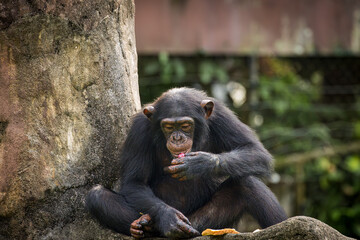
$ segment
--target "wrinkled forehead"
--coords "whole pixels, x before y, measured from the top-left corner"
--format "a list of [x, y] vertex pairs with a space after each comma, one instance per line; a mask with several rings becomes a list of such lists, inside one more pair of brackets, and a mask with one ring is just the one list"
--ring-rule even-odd
[[195, 123], [194, 122], [194, 119], [190, 117], [186, 116], [182, 116], [180, 117], [175, 117], [169, 118], [165, 118], [161, 120], [161, 125], [169, 124], [173, 125], [172, 124], [178, 125], [186, 123], [191, 124]]
[[156, 107], [155, 105], [157, 115], [156, 118], [160, 120], [166, 118], [176, 118], [188, 116], [193, 118], [200, 113], [201, 113], [202, 109], [201, 110], [200, 102], [191, 100], [187, 100], [179, 98], [180, 99], [165, 99], [162, 101], [157, 103]]

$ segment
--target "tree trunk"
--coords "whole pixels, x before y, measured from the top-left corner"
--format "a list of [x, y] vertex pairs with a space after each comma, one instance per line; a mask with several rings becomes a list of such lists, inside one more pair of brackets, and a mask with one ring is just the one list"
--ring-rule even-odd
[[84, 212], [84, 197], [87, 191], [93, 184], [100, 183], [111, 188], [118, 176], [119, 165], [117, 161], [121, 145], [130, 123], [130, 116], [140, 108], [137, 78], [137, 59], [134, 32], [134, 0], [51, 0], [0, 0], [0, 207], [0, 239], [96, 239], [108, 235]]

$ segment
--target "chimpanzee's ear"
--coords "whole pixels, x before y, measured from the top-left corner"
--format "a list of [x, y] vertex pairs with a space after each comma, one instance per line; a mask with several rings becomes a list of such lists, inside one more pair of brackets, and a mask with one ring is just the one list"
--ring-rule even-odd
[[210, 100], [204, 100], [201, 102], [201, 106], [204, 108], [205, 112], [205, 118], [208, 119], [212, 113], [213, 111], [214, 106], [214, 102]]
[[146, 115], [148, 119], [152, 120], [151, 119], [151, 118], [154, 112], [155, 112], [155, 108], [152, 106], [148, 106], [146, 107], [145, 107], [143, 111], [144, 115]]

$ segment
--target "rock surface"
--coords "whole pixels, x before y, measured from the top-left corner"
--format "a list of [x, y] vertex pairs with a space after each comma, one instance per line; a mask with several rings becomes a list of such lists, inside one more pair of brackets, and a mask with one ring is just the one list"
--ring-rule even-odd
[[[213, 239], [220, 240], [349, 240], [353, 239], [345, 236], [340, 233], [336, 230], [324, 223], [311, 217], [299, 216], [297, 217], [293, 217], [283, 222], [265, 229], [251, 233], [229, 234], [221, 236], [203, 236], [192, 239], [197, 240], [209, 240]], [[104, 238], [98, 238], [101, 239], [118, 240], [122, 239], [129, 240], [134, 238], [123, 235], [114, 233], [110, 231], [103, 230], [102, 233]], [[159, 240], [163, 238], [147, 238], [147, 239]]]
[[[140, 109], [137, 73], [137, 60], [134, 31], [134, 2], [130, 0], [114, 0], [106, 1], [94, 0], [14, 1], [0, 0], [0, 150], [0, 239], [91, 239], [82, 237], [90, 233], [93, 239], [102, 233], [95, 230], [101, 228], [96, 224], [87, 224], [90, 220], [84, 210], [84, 197], [88, 189], [98, 182], [110, 188], [118, 177], [118, 166], [117, 161], [121, 144], [127, 132], [130, 122], [130, 116]], [[69, 238], [65, 236], [78, 236]]]

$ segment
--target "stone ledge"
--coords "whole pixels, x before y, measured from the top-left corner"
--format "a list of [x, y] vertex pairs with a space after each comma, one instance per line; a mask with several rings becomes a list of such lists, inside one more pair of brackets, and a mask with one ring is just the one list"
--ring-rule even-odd
[[[192, 239], [199, 240], [208, 240], [212, 239], [221, 240], [266, 240], [270, 239], [275, 240], [280, 240], [284, 239], [289, 240], [318, 240], [331, 239], [341, 240], [345, 239], [349, 240], [354, 238], [346, 237], [336, 230], [328, 225], [316, 219], [310, 217], [302, 216], [296, 216], [298, 217], [293, 217], [283, 222], [262, 230], [256, 232], [250, 233], [231, 234], [227, 234], [223, 236], [201, 236]], [[112, 233], [107, 239], [124, 239], [129, 240], [133, 238], [119, 234]], [[150, 239], [159, 240], [164, 238], [152, 238]]]

